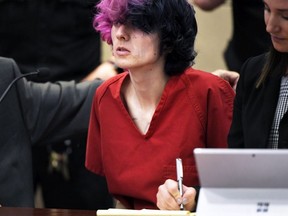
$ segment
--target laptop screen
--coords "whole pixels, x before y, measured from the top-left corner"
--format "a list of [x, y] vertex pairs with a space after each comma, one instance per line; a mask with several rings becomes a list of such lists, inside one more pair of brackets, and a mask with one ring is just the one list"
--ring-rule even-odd
[[196, 163], [200, 181], [201, 187], [224, 188], [288, 188], [288, 150], [270, 149], [222, 149], [196, 148], [194, 152]]

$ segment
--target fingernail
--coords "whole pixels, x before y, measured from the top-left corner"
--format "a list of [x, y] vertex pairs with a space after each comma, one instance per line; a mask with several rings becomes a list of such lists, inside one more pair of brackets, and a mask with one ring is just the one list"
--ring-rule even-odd
[[182, 198], [177, 198], [177, 200], [176, 200], [178, 205], [182, 204]]
[[182, 200], [182, 204], [185, 205], [189, 202], [188, 201], [187, 198], [183, 198]]

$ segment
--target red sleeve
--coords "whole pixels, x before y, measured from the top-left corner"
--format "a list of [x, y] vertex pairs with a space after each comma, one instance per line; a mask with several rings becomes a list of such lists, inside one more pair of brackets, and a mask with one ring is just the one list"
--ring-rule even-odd
[[194, 106], [201, 123], [203, 127], [206, 139], [205, 142], [207, 148], [226, 148], [228, 139], [227, 139], [231, 124], [232, 120], [233, 110], [233, 104], [235, 95], [234, 91], [228, 82], [221, 78], [217, 76], [210, 73], [197, 70], [193, 69], [188, 70], [189, 83], [190, 81], [189, 88], [190, 86], [189, 94], [191, 95], [191, 99], [194, 103]]
[[233, 110], [233, 103], [235, 95], [234, 91], [231, 87], [226, 81], [222, 79], [217, 77], [215, 80], [215, 85], [213, 84], [209, 89], [207, 95], [208, 110], [207, 115], [207, 129], [206, 133], [207, 137], [207, 148], [222, 148], [227, 147], [227, 139], [232, 120]]

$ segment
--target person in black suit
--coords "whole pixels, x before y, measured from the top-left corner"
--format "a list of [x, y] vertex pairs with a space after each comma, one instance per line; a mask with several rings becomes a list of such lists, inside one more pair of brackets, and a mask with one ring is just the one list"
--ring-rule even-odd
[[[101, 61], [101, 42], [99, 34], [93, 28], [92, 23], [92, 19], [96, 11], [94, 7], [99, 0], [5, 0], [0, 0], [0, 56], [12, 58], [16, 61], [22, 73], [26, 73], [34, 71], [40, 67], [46, 67], [50, 69], [49, 75], [44, 77], [28, 78], [38, 82], [45, 82], [68, 81], [72, 80], [81, 81], [89, 76], [93, 78], [99, 71], [103, 74], [110, 76], [115, 75], [114, 65], [107, 61], [100, 65]], [[51, 143], [44, 146], [42, 145], [33, 146], [32, 154], [33, 158], [33, 168], [35, 189], [41, 188], [44, 207], [51, 208], [61, 208], [94, 209], [112, 207], [113, 203], [112, 197], [106, 203], [107, 191], [105, 179], [86, 170], [84, 166], [86, 139], [80, 136], [76, 136], [72, 138], [60, 140], [57, 143]]]
[[266, 30], [270, 35], [273, 46], [269, 52], [250, 59], [244, 64], [240, 73], [240, 78], [237, 86], [232, 125], [229, 133], [228, 142], [230, 148], [288, 148], [288, 115], [287, 113], [288, 105], [288, 18], [287, 14], [288, 8], [288, 0], [264, 0], [265, 9], [264, 14], [266, 26]]
[[[16, 82], [2, 100], [0, 104], [0, 186], [0, 205], [10, 207], [34, 207], [34, 201], [31, 147], [39, 144], [44, 145], [55, 143], [61, 140], [75, 136], [86, 137], [90, 111], [90, 107], [95, 90], [101, 83], [101, 81], [85, 82], [77, 84], [73, 81], [69, 82], [45, 83], [37, 83], [28, 81], [24, 78]], [[2, 95], [13, 80], [22, 75], [19, 70], [14, 60], [7, 58], [0, 57], [0, 95]]]

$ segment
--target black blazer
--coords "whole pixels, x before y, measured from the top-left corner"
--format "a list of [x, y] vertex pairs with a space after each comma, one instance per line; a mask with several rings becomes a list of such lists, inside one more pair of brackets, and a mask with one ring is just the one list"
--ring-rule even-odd
[[[48, 83], [42, 84], [30, 82], [24, 79], [20, 79], [10, 90], [0, 105], [0, 204], [4, 206], [33, 207], [34, 203], [34, 198], [32, 176], [31, 151], [31, 146], [37, 144], [48, 144], [71, 137], [72, 135], [83, 136], [87, 135], [89, 120], [90, 108], [95, 90], [101, 82], [99, 81], [76, 84], [73, 82], [59, 82], [54, 84]], [[4, 92], [7, 87], [15, 77], [21, 75], [17, 66], [13, 60], [5, 58], [0, 58], [0, 96]]]
[[[259, 76], [265, 62], [265, 54], [248, 59], [243, 66], [241, 70], [239, 82], [238, 82], [234, 104], [234, 110], [232, 124], [228, 137], [228, 143], [230, 148], [268, 148], [268, 142], [270, 131], [273, 121], [275, 112], [277, 105], [281, 80], [281, 76], [270, 76], [265, 83], [260, 88], [256, 89], [256, 82]], [[279, 148], [288, 148], [288, 117], [286, 113], [280, 123], [279, 130]]]

